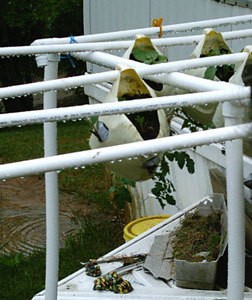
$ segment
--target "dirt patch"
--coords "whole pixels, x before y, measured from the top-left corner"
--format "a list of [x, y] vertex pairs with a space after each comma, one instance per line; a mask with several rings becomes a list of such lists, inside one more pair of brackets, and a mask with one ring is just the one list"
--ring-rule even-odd
[[[44, 177], [36, 176], [29, 176], [31, 177], [9, 179], [5, 181], [0, 182], [0, 253], [8, 253], [12, 251], [21, 251], [24, 253], [29, 253], [35, 248], [45, 248], [45, 186]], [[60, 225], [60, 246], [63, 246], [66, 236], [78, 229], [78, 225], [74, 221], [76, 215], [81, 216], [86, 216], [90, 210], [89, 206], [83, 201], [78, 200], [74, 196], [67, 193], [61, 192], [59, 197], [60, 207], [59, 221]]]

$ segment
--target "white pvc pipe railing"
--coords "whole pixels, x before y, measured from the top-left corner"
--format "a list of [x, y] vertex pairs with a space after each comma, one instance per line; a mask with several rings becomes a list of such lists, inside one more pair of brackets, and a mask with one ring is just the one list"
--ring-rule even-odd
[[223, 128], [213, 129], [206, 131], [202, 131], [175, 136], [166, 137], [158, 139], [132, 143], [126, 144], [102, 148], [71, 153], [19, 162], [5, 164], [0, 167], [0, 179], [5, 180], [13, 177], [24, 176], [60, 170], [75, 167], [79, 168], [87, 165], [106, 162], [110, 162], [112, 163], [123, 158], [140, 156], [146, 154], [151, 154], [164, 151], [171, 151], [177, 149], [184, 149], [196, 146], [204, 145], [212, 143], [216, 143], [239, 138], [243, 138], [247, 136], [251, 136], [252, 128], [252, 123]]
[[[155, 80], [163, 83], [169, 83], [175, 85], [172, 79], [175, 75], [175, 74], [171, 74], [163, 76], [163, 74], [156, 76], [153, 74], [158, 73], [166, 73], [207, 66], [216, 65], [231, 64], [243, 61], [247, 58], [248, 53], [238, 53], [211, 57], [191, 59], [175, 62], [171, 62], [155, 65], [147, 65], [120, 57], [105, 53], [97, 52], [89, 52], [87, 53], [79, 53], [75, 54], [78, 59], [86, 60], [110, 67], [110, 68], [114, 68], [119, 64], [123, 64], [130, 67], [134, 67], [136, 69], [140, 76], [146, 76], [153, 75]], [[115, 70], [113, 71], [109, 71], [96, 74], [89, 74], [66, 78], [58, 79], [42, 82], [33, 83], [0, 88], [0, 99], [6, 99], [11, 97], [15, 97], [23, 95], [33, 94], [46, 91], [63, 89], [76, 88], [76, 87], [108, 81], [113, 81], [117, 78], [119, 71]], [[192, 88], [191, 84], [194, 78], [190, 76], [190, 82], [185, 85], [185, 79], [189, 77], [184, 74], [177, 74], [180, 78], [177, 80], [177, 85], [183, 88]], [[230, 87], [230, 84], [222, 82], [213, 82], [212, 80], [211, 86], [215, 86], [214, 89], [221, 89], [223, 86]], [[205, 83], [206, 89], [209, 85], [209, 81], [201, 78], [196, 78], [196, 86], [198, 82]], [[237, 88], [234, 84], [233, 86]]]
[[[234, 139], [236, 140], [226, 142], [226, 171], [227, 193], [228, 217], [228, 299], [231, 300], [243, 299], [245, 276], [245, 220], [244, 216], [245, 212], [244, 205], [243, 167], [243, 148], [241, 139]], [[226, 128], [231, 128], [228, 126], [239, 126], [242, 122], [244, 114], [243, 108], [239, 107], [235, 107], [232, 103], [225, 102], [223, 106], [223, 115], [225, 118], [225, 124]], [[252, 132], [249, 133], [252, 137]]]
[[[59, 200], [58, 177], [57, 172], [45, 172], [45, 189], [46, 211], [46, 274], [45, 287], [46, 299], [57, 299], [57, 285], [58, 279], [59, 257]], [[44, 157], [57, 156], [57, 122], [48, 122], [45, 119], [44, 126]], [[58, 66], [59, 58], [57, 54], [50, 54], [47, 58], [47, 62], [44, 68], [44, 81], [51, 80], [58, 77]], [[49, 91], [44, 93], [43, 105], [44, 111], [57, 107], [57, 92], [53, 91]]]
[[[98, 51], [115, 50], [126, 49], [132, 45], [132, 39], [127, 41], [116, 41], [79, 43], [69, 44], [70, 43], [62, 44], [38, 45], [24, 46], [8, 47], [4, 47], [0, 48], [0, 57], [12, 56], [21, 55], [33, 55], [53, 53], [64, 53], [84, 51]], [[158, 39], [152, 39], [153, 44], [160, 47], [165, 46], [171, 46], [188, 45], [197, 43], [203, 38], [203, 34], [197, 35], [178, 37], [173, 37]], [[231, 40], [236, 39], [247, 38], [252, 36], [252, 29], [244, 29], [235, 31], [223, 32], [222, 35], [226, 40]], [[53, 44], [54, 39], [50, 40]]]
[[[121, 145], [61, 155], [57, 155], [56, 144], [56, 127], [55, 121], [64, 117], [63, 113], [71, 114], [68, 118], [78, 118], [79, 114], [73, 115], [74, 111], [62, 111], [58, 112], [45, 104], [46, 112], [35, 112], [15, 114], [9, 114], [9, 122], [3, 118], [2, 127], [39, 122], [46, 122], [52, 130], [52, 135], [49, 130], [45, 125], [45, 158], [0, 165], [0, 179], [5, 180], [9, 178], [40, 173], [56, 174], [58, 170], [73, 167], [82, 167], [89, 164], [113, 161], [129, 157], [135, 157], [140, 155], [186, 148], [217, 142], [229, 141], [234, 139], [238, 141], [227, 143], [227, 160], [228, 202], [232, 207], [229, 216], [229, 241], [234, 249], [229, 252], [229, 264], [228, 295], [229, 299], [239, 300], [243, 298], [244, 274], [244, 218], [242, 214], [243, 207], [239, 204], [243, 202], [242, 185], [242, 152], [241, 143], [238, 139], [251, 135], [252, 129], [252, 123], [240, 125], [236, 115], [231, 122], [227, 121], [229, 117], [228, 112], [225, 118], [228, 127], [153, 140], [131, 143], [132, 147]], [[232, 101], [244, 98], [249, 98], [251, 88], [244, 88], [226, 83], [215, 82], [175, 72], [191, 68], [216, 64], [232, 63], [246, 59], [246, 54], [240, 54], [196, 60], [186, 60], [180, 64], [165, 64], [157, 66], [148, 66], [99, 52], [85, 52], [72, 54], [79, 58], [114, 68], [117, 64], [122, 63], [137, 69], [141, 76], [147, 76], [161, 82], [196, 91], [209, 91], [220, 90], [210, 93], [203, 93], [208, 96], [209, 103], [217, 101], [217, 93], [223, 97], [222, 101]], [[103, 74], [86, 75], [68, 79], [52, 80], [55, 76], [55, 60], [48, 60], [45, 69], [45, 80], [49, 79], [49, 82], [30, 84], [0, 89], [0, 98], [6, 98], [46, 91], [45, 103], [52, 102], [55, 106], [55, 90], [105, 81], [112, 81], [118, 76], [118, 71], [110, 71]], [[57, 299], [57, 274], [58, 266], [57, 231], [58, 221], [57, 200], [58, 194], [57, 177], [48, 178], [46, 186], [48, 196], [47, 201], [48, 229], [54, 229], [47, 242], [52, 244], [51, 250], [47, 248], [46, 300]], [[252, 15], [242, 16], [166, 26], [162, 27], [165, 32], [179, 31], [234, 24], [252, 22]], [[137, 33], [149, 35], [157, 33], [159, 28], [140, 29], [88, 36], [76, 37], [76, 41], [82, 43], [93, 41], [105, 41], [121, 38], [132, 37]], [[128, 111], [139, 108], [140, 101], [135, 100], [128, 103], [119, 103], [106, 111], [103, 103], [101, 107], [96, 106], [96, 110], [85, 111], [86, 106], [81, 107], [85, 110], [80, 112], [80, 116], [88, 116]], [[194, 101], [192, 96], [187, 98], [183, 95], [173, 99], [175, 105], [189, 105], [202, 103], [198, 97]], [[70, 42], [68, 37], [60, 39], [46, 39], [35, 41], [33, 45], [65, 44]], [[61, 51], [78, 51], [86, 48], [90, 51], [93, 46], [89, 44], [81, 47], [73, 45], [62, 45]], [[157, 107], [169, 107], [168, 101], [173, 98], [164, 96], [148, 109], [157, 109]], [[46, 48], [38, 46], [34, 48], [29, 48], [29, 54], [45, 53]], [[14, 55], [21, 49], [3, 49], [2, 55]], [[108, 45], [111, 47], [126, 46], [125, 42]], [[238, 162], [239, 166], [233, 165], [234, 155], [239, 157]], [[182, 43], [182, 39], [170, 40], [170, 43]], [[222, 89], [229, 90], [233, 95], [220, 91]], [[252, 34], [244, 31], [236, 35]], [[236, 107], [230, 103], [226, 103], [236, 111]], [[53, 52], [60, 48], [50, 46]], [[95, 45], [104, 49], [105, 44]], [[160, 72], [164, 73], [157, 76], [151, 75]], [[192, 42], [193, 37], [189, 37], [187, 42]], [[239, 278], [235, 283], [235, 278], [238, 273]], [[55, 204], [50, 206], [49, 199]], [[236, 239], [237, 234], [239, 238], [239, 244]], [[147, 103], [143, 110], [147, 108]]]
[[[252, 14], [248, 15], [245, 15], [233, 17], [223, 18], [194, 22], [166, 25], [162, 27], [164, 33], [173, 33], [183, 31], [187, 32], [194, 29], [197, 30], [204, 28], [213, 28], [221, 26], [230, 25], [234, 25], [243, 24], [247, 23], [252, 22]], [[140, 33], [146, 35], [153, 35], [159, 33], [159, 28], [155, 27], [151, 27], [149, 28], [142, 28], [130, 30], [119, 31], [106, 33], [78, 36], [75, 37], [75, 40], [80, 43], [92, 42], [107, 41], [122, 39], [131, 38]], [[60, 44], [67, 44], [71, 41], [69, 37], [67, 38], [56, 38], [40, 39], [33, 42], [32, 45]]]
[[[116, 56], [107, 53], [99, 52], [90, 52], [88, 53], [77, 53], [73, 54], [76, 58], [84, 60], [101, 65], [107, 67], [111, 68], [115, 68], [120, 64], [134, 68], [140, 76], [165, 84], [167, 84], [178, 87], [183, 89], [197, 91], [202, 91], [219, 90], [225, 88], [235, 88], [233, 89], [241, 88], [236, 85], [221, 81], [217, 81], [207, 80], [203, 78], [191, 76], [186, 74], [171, 71], [171, 73], [167, 74], [164, 73], [167, 68], [168, 64], [172, 64], [172, 68], [176, 70], [176, 62], [166, 63], [166, 65], [162, 64], [151, 65], [147, 65], [139, 62]], [[193, 68], [194, 63], [192, 59], [181, 61], [178, 68], [182, 70]], [[212, 60], [206, 60], [207, 66], [214, 65], [219, 65], [222, 55], [219, 56], [214, 56]], [[246, 59], [249, 53], [243, 53], [237, 54], [236, 58], [239, 62], [241, 58]], [[200, 67], [202, 58], [196, 58], [195, 60], [198, 68]], [[223, 59], [227, 62], [228, 55]], [[150, 74], [161, 73], [158, 75], [150, 75]]]
[[70, 88], [77, 88], [78, 86], [82, 86], [90, 84], [102, 82], [107, 81], [114, 81], [120, 72], [117, 71], [109, 71], [104, 73], [92, 74], [82, 75], [73, 77], [58, 79], [42, 82], [38, 82], [20, 85], [9, 87], [0, 88], [0, 99], [5, 99], [13, 97], [14, 98], [22, 95], [27, 96], [25, 95], [31, 94], [42, 93], [42, 92], [54, 90], [54, 91], [62, 89], [66, 90]]
[[[0, 128], [15, 126], [19, 126], [42, 123], [46, 121], [48, 122], [74, 120], [79, 120], [84, 118], [88, 118], [92, 116], [107, 115], [138, 112], [177, 107], [185, 107], [200, 104], [206, 104], [229, 101], [236, 101], [243, 100], [242, 104], [249, 105], [250, 100], [251, 88], [249, 87], [242, 87], [233, 90], [229, 89], [217, 91], [204, 92], [185, 94], [173, 96], [166, 96], [154, 98], [149, 98], [137, 100], [115, 102], [111, 103], [104, 103], [92, 105], [86, 105], [39, 110], [6, 114], [2, 114], [0, 120]], [[248, 104], [245, 100], [244, 99], [248, 99]]]

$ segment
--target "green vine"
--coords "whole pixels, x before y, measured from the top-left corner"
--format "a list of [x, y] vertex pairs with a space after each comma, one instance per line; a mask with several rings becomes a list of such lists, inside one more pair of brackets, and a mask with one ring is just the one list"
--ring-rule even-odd
[[[159, 169], [155, 173], [153, 177], [154, 182], [154, 186], [151, 191], [156, 197], [163, 210], [167, 204], [171, 205], [175, 205], [176, 201], [173, 194], [175, 192], [175, 188], [172, 182], [168, 177], [170, 173], [170, 162], [176, 162], [180, 169], [186, 168], [191, 175], [195, 172], [195, 167], [194, 162], [187, 152], [183, 151], [174, 151], [172, 152], [165, 152], [161, 161]], [[136, 61], [151, 65], [169, 61], [166, 56], [160, 55], [153, 47], [142, 47], [133, 49], [130, 58]], [[123, 208], [126, 202], [130, 202], [131, 200], [130, 194], [127, 187], [128, 185], [135, 186], [135, 183], [124, 178], [116, 177], [114, 185], [110, 188], [109, 192], [113, 193], [115, 202], [117, 206]], [[228, 81], [230, 77], [234, 74], [234, 64], [229, 65], [217, 66], [211, 66], [206, 69], [204, 76], [204, 78], [212, 80], [216, 77], [223, 81]], [[181, 129], [187, 128], [192, 132], [198, 131], [199, 129], [206, 130], [214, 127], [212, 123], [206, 125], [196, 121], [192, 118], [182, 109], [178, 108], [173, 111], [173, 116], [176, 115], [184, 119]], [[142, 114], [136, 114], [133, 121], [131, 120], [140, 131], [146, 127], [146, 116]], [[212, 56], [232, 53], [229, 49], [221, 48], [216, 49], [210, 49], [206, 56]], [[118, 101], [135, 99], [136, 95], [132, 96], [128, 95], [119, 98]], [[90, 132], [96, 133], [95, 123], [92, 119], [92, 131]]]
[[127, 186], [130, 186], [135, 187], [135, 181], [125, 178], [117, 176], [115, 176], [113, 182], [113, 184], [108, 191], [109, 193], [113, 195], [113, 201], [117, 208], [122, 209], [124, 208], [126, 203], [128, 202], [131, 203], [131, 196]]
[[169, 162], [176, 161], [180, 169], [186, 167], [189, 173], [191, 174], [195, 173], [194, 162], [190, 157], [185, 151], [175, 151], [171, 152], [165, 152], [161, 161], [160, 167], [153, 177], [154, 181], [154, 186], [151, 191], [156, 197], [163, 210], [166, 204], [175, 205], [176, 201], [172, 193], [176, 190], [171, 180], [167, 178], [167, 174], [170, 174], [170, 169]]

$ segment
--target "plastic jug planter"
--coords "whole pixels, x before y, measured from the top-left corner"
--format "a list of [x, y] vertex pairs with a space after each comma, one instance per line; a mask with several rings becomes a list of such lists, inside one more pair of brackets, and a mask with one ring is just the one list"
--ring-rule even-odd
[[[187, 215], [182, 219], [181, 224], [177, 227], [173, 233], [173, 248], [176, 285], [179, 287], [197, 289], [214, 289], [217, 275], [217, 267], [220, 259], [223, 255], [227, 245], [227, 209], [223, 195], [215, 194], [206, 198], [206, 202], [204, 202], [197, 207], [194, 212]], [[207, 235], [206, 239], [202, 239], [202, 231], [193, 228], [199, 226], [200, 224], [203, 229], [205, 225], [207, 225], [206, 230]], [[187, 227], [189, 232], [185, 232]], [[215, 231], [220, 233], [216, 235]], [[185, 258], [190, 256], [190, 259]], [[198, 242], [199, 247], [196, 246]]]
[[[125, 58], [143, 63], [151, 65], [153, 64], [157, 64], [161, 63], [168, 62], [168, 58], [153, 44], [150, 38], [146, 36], [141, 34], [137, 34], [134, 42], [126, 51], [123, 56]], [[144, 80], [155, 92], [157, 96], [171, 95], [174, 87], [168, 85], [164, 85], [150, 80]]]
[[[243, 86], [252, 86], [252, 46], [246, 46], [243, 50], [243, 52], [247, 52], [249, 57], [245, 60], [236, 65], [235, 74], [230, 78], [229, 82], [235, 84]], [[252, 111], [251, 107], [244, 107], [245, 113], [244, 122], [248, 122], [252, 120]]]
[[[158, 110], [156, 111], [151, 111], [128, 114], [124, 114], [107, 116], [99, 116], [95, 124], [90, 137], [89, 144], [92, 149], [111, 146], [164, 137], [169, 135], [169, 127], [164, 110]], [[108, 102], [129, 101], [133, 99], [138, 99], [151, 98], [156, 96], [154, 92], [138, 75], [135, 70], [127, 67], [119, 66], [120, 74], [112, 86], [111, 90], [103, 102]], [[121, 177], [136, 181], [141, 181], [149, 179], [152, 177], [162, 157], [162, 153], [148, 156], [143, 155], [132, 158], [126, 158], [119, 161], [108, 163], [108, 167], [117, 175]]]
[[[229, 54], [233, 52], [226, 42], [221, 33], [218, 32], [212, 29], [205, 29], [203, 37], [192, 53], [190, 58], [196, 58], [213, 56], [218, 55]], [[209, 104], [207, 105], [197, 105], [193, 108], [191, 107], [183, 108], [183, 112], [187, 114], [188, 117], [202, 124], [209, 126], [212, 122], [214, 126], [219, 127], [223, 126], [224, 121], [222, 115], [222, 104]], [[184, 72], [197, 77], [218, 81], [224, 81], [228, 82], [231, 77], [234, 73], [234, 65], [224, 65], [222, 66], [213, 66], [195, 69]], [[177, 88], [177, 94], [184, 93], [187, 91], [181, 90]]]

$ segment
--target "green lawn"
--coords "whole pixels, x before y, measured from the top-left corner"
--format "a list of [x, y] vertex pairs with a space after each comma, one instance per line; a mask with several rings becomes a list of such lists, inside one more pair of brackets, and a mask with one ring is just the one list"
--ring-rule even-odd
[[[60, 189], [68, 193], [75, 194], [77, 199], [88, 202], [92, 207], [92, 214], [85, 218], [77, 219], [82, 224], [81, 229], [76, 235], [68, 237], [65, 247], [60, 250], [60, 262], [59, 279], [63, 278], [80, 268], [80, 261], [86, 261], [91, 258], [96, 258], [108, 252], [123, 243], [122, 234], [122, 224], [118, 221], [112, 221], [112, 217], [117, 213], [109, 200], [107, 174], [104, 165], [92, 165], [82, 169], [71, 169], [62, 171], [59, 175], [59, 183]], [[0, 300], [24, 300], [31, 299], [33, 295], [44, 288], [45, 272], [45, 254], [42, 250], [27, 257], [14, 253], [9, 256], [4, 256], [0, 257]], [[42, 125], [35, 125], [18, 128], [9, 128], [1, 129], [0, 134], [1, 141], [0, 154], [1, 163], [5, 163], [31, 159], [43, 156], [43, 129]], [[88, 149], [88, 145], [89, 127], [87, 122], [83, 121], [69, 122], [58, 124], [58, 153], [68, 153]]]

